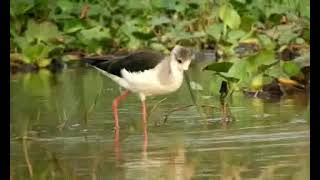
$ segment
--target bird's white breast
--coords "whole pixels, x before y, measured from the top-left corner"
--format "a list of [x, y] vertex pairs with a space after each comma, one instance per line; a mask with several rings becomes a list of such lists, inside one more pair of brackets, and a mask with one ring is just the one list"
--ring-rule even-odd
[[145, 96], [156, 95], [164, 94], [172, 92], [177, 90], [181, 85], [183, 81], [183, 72], [175, 73], [168, 73], [171, 71], [163, 72], [163, 66], [159, 65], [160, 66], [157, 66], [153, 69], [137, 72], [129, 72], [125, 69], [121, 70], [121, 74], [122, 74], [124, 80], [127, 82], [128, 86], [127, 88], [131, 90], [132, 92], [143, 93]]

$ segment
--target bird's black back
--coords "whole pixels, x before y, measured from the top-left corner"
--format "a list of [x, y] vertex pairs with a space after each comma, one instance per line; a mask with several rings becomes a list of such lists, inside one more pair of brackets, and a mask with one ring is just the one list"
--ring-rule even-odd
[[116, 76], [122, 77], [120, 72], [123, 68], [130, 72], [137, 72], [146, 70], [154, 68], [157, 65], [166, 57], [162, 54], [151, 51], [139, 51], [125, 56], [115, 56], [95, 57], [91, 57], [83, 58], [84, 61], [89, 64]]

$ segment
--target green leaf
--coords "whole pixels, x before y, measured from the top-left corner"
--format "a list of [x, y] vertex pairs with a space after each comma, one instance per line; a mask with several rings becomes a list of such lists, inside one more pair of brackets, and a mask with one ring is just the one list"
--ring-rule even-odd
[[261, 44], [264, 48], [268, 50], [272, 50], [275, 49], [276, 45], [276, 43], [269, 38], [269, 36], [263, 34], [259, 34], [258, 37], [259, 40]]
[[63, 32], [64, 31], [66, 33], [73, 33], [78, 31], [84, 29], [84, 25], [82, 21], [78, 19], [71, 19], [64, 22]]
[[258, 67], [262, 65], [269, 65], [274, 63], [278, 60], [275, 59], [275, 53], [271, 50], [264, 50], [257, 54], [249, 57], [245, 60], [248, 62], [248, 67], [249, 73], [253, 73], [257, 71]]
[[256, 90], [258, 90], [262, 87], [263, 83], [263, 74], [259, 74], [255, 76], [254, 76], [251, 81], [250, 88]]
[[160, 43], [152, 43], [151, 42], [150, 47], [155, 50], [160, 51], [167, 53], [171, 52], [166, 48], [166, 46]]
[[305, 29], [304, 33], [303, 34], [303, 38], [308, 42], [310, 42], [310, 29]]
[[75, 13], [79, 14], [81, 11], [81, 4], [77, 3], [67, 0], [57, 0], [57, 5], [61, 10], [64, 14], [68, 14]]
[[248, 79], [249, 75], [248, 77], [249, 73], [248, 75], [247, 70], [248, 63], [247, 61], [238, 59], [239, 60], [234, 61], [234, 62], [233, 66], [229, 69], [228, 74], [229, 77], [235, 77], [239, 79], [240, 81], [240, 82]]
[[275, 24], [280, 24], [281, 19], [283, 16], [283, 15], [278, 13], [274, 13], [270, 15], [268, 19], [270, 21], [274, 23]]
[[174, 29], [174, 30], [164, 35], [165, 38], [172, 39], [176, 41], [184, 40], [188, 40], [194, 38], [198, 38], [207, 36], [205, 32], [196, 32], [190, 33], [192, 32], [179, 31], [181, 30]]
[[234, 0], [240, 3], [245, 4], [246, 2], [246, 0]]
[[26, 55], [29, 59], [30, 63], [35, 63], [33, 62], [41, 61], [43, 59], [48, 58], [49, 53], [52, 49], [52, 48], [48, 46], [41, 43], [38, 44], [32, 45], [31, 45], [23, 49], [22, 53]]
[[231, 67], [232, 67], [233, 63], [229, 62], [218, 62], [211, 64], [203, 69], [205, 70], [209, 70], [219, 72], [228, 72]]
[[287, 76], [288, 75], [284, 73], [283, 70], [280, 65], [277, 65], [273, 66], [267, 69], [265, 69], [267, 70], [263, 73], [271, 77], [276, 78], [290, 78]]
[[219, 16], [222, 21], [229, 27], [232, 29], [238, 29], [241, 23], [241, 19], [238, 13], [234, 8], [229, 5], [225, 4], [219, 10]]
[[89, 17], [94, 16], [99, 16], [101, 15], [106, 16], [110, 16], [110, 12], [107, 10], [109, 9], [103, 6], [100, 5], [102, 4], [92, 4], [88, 6], [90, 7], [88, 8], [90, 8], [88, 12], [88, 15]]
[[30, 10], [34, 7], [34, 3], [33, 0], [15, 0], [13, 1], [14, 0], [10, 1], [10, 14], [13, 16], [23, 15], [24, 14]]
[[24, 36], [20, 37], [22, 36], [17, 36], [19, 37], [14, 38], [14, 40], [16, 43], [22, 50], [23, 52], [23, 48], [24, 49], [29, 46], [29, 44], [27, 38]]
[[38, 39], [39, 41], [43, 41], [47, 42], [60, 36], [60, 33], [57, 26], [54, 24], [50, 22], [46, 21], [39, 24], [40, 23], [37, 23], [33, 20], [29, 20], [28, 22], [27, 31], [26, 29], [25, 35], [28, 40], [28, 42], [32, 42], [34, 39]]
[[233, 43], [233, 44], [235, 43], [246, 34], [244, 31], [240, 30], [231, 30], [228, 34], [228, 36], [227, 41]]
[[251, 15], [243, 15], [245, 16], [241, 16], [241, 22], [240, 29], [241, 29], [248, 32], [249, 31], [250, 31], [253, 25], [258, 21], [257, 17], [255, 17]]
[[171, 21], [167, 16], [163, 16], [157, 17], [153, 16], [150, 22], [151, 26], [153, 27], [164, 24], [172, 22]]
[[219, 41], [221, 37], [223, 30], [223, 24], [221, 23], [215, 23], [217, 24], [210, 25], [207, 30], [206, 32], [211, 36], [217, 41]]
[[306, 41], [302, 38], [298, 38], [294, 41], [298, 44], [304, 44], [305, 42]]
[[40, 67], [44, 67], [48, 66], [51, 62], [51, 59], [47, 58], [44, 58], [42, 59], [38, 61], [37, 60], [37, 65]]
[[130, 10], [131, 9], [142, 9], [144, 10], [150, 6], [149, 1], [147, 0], [138, 0], [140, 1], [132, 0], [120, 0], [118, 3], [118, 5], [124, 6], [128, 9]]
[[290, 77], [297, 75], [300, 73], [300, 68], [296, 63], [292, 62], [283, 62], [282, 67], [284, 72]]
[[21, 61], [27, 64], [31, 63], [31, 60], [23, 54], [17, 53], [10, 53], [10, 61], [13, 60], [17, 61]]
[[203, 90], [203, 88], [200, 84], [193, 81], [191, 81], [190, 84], [191, 89], [194, 90], [199, 90], [199, 91]]
[[176, 5], [176, 1], [174, 0], [151, 0], [151, 3], [153, 7], [157, 8], [161, 8], [169, 10], [175, 10]]
[[291, 41], [299, 36], [300, 35], [291, 31], [286, 31], [284, 32], [280, 35], [280, 36], [278, 40], [278, 42], [280, 45], [283, 44], [289, 44]]
[[231, 76], [227, 73], [221, 72], [220, 74], [219, 72], [217, 73], [215, 73], [229, 82], [234, 82], [235, 83], [239, 82], [240, 79], [236, 77]]
[[78, 33], [78, 38], [85, 44], [89, 42], [89, 41], [96, 40], [100, 40], [108, 38], [112, 37], [111, 36], [109, 30], [109, 29], [102, 27], [94, 27], [90, 29], [81, 30], [79, 34]]

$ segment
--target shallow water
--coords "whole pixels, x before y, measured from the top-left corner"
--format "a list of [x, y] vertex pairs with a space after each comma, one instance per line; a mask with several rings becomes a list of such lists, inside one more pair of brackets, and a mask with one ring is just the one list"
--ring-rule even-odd
[[178, 91], [169, 95], [148, 98], [147, 103], [150, 113], [147, 128], [141, 123], [140, 102], [136, 96], [130, 96], [120, 106], [120, 131], [118, 137], [113, 128], [113, 117], [111, 109], [111, 104], [114, 97], [120, 94], [120, 89], [116, 84], [93, 69], [87, 68], [66, 69], [62, 73], [52, 74], [47, 71], [41, 71], [36, 74], [19, 74], [11, 77], [11, 93], [10, 97], [11, 117], [10, 125], [11, 147], [10, 157], [11, 161], [11, 176], [15, 179], [29, 179], [32, 175], [34, 179], [181, 179], [301, 179], [309, 179], [309, 151], [310, 145], [309, 124], [306, 120], [307, 98], [303, 95], [297, 95], [272, 101], [250, 98], [240, 95], [234, 95], [228, 104], [229, 114], [235, 120], [227, 124], [220, 123], [222, 115], [218, 96], [211, 93], [209, 82], [210, 73], [189, 72], [190, 77], [202, 86], [203, 90], [193, 91], [198, 99], [217, 108], [204, 107], [200, 109], [193, 106], [181, 109], [170, 114], [164, 123], [164, 116], [172, 109], [192, 104], [190, 93], [185, 83]]

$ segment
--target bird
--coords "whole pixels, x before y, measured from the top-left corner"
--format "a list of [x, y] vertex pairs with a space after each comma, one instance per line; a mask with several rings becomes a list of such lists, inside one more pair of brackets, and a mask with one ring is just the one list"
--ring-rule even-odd
[[134, 93], [139, 96], [142, 106], [142, 118], [145, 125], [147, 122], [147, 118], [146, 97], [166, 94], [171, 93], [179, 89], [183, 83], [184, 71], [188, 70], [192, 59], [194, 58], [194, 54], [191, 49], [191, 48], [179, 45], [175, 45], [173, 49], [167, 55], [153, 50], [139, 50], [125, 55], [117, 56], [93, 57], [86, 57], [82, 58], [85, 62], [96, 69], [104, 75], [108, 77], [125, 89], [124, 93], [114, 99], [112, 105], [112, 110], [114, 115], [115, 129], [120, 129], [119, 123], [118, 108], [119, 103], [126, 98], [129, 94]]

